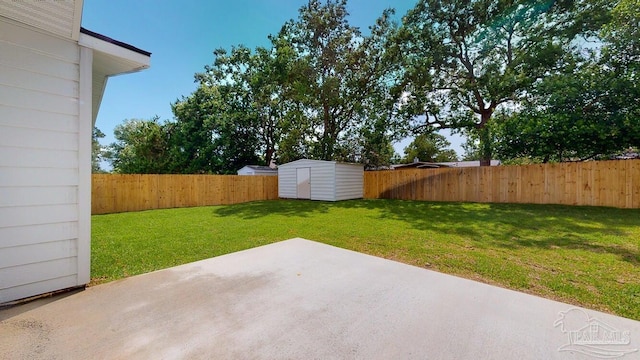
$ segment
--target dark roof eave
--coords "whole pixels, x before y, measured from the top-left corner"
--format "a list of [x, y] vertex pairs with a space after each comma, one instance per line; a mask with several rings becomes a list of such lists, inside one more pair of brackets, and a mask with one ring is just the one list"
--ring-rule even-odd
[[106, 36], [86, 29], [81, 26], [80, 32], [85, 34], [99, 39], [113, 44], [118, 46], [135, 52], [145, 56], [151, 56], [151, 53], [133, 46], [129, 44], [116, 40]]
[[392, 165], [390, 166], [394, 169], [415, 168], [415, 169], [436, 168], [449, 168], [450, 166], [442, 164], [436, 163], [422, 162], [418, 162], [416, 163], [402, 164], [398, 164]]

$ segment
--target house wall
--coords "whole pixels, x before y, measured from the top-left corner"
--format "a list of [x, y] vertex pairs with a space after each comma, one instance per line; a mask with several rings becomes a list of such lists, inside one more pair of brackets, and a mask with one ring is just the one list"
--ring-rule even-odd
[[336, 172], [335, 181], [336, 185], [335, 190], [335, 200], [343, 200], [363, 198], [364, 176], [364, 167], [361, 165], [336, 163]]
[[[77, 43], [41, 33], [7, 19], [0, 17], [0, 303], [86, 283], [89, 277], [89, 258], [78, 261], [78, 250], [85, 254], [88, 250], [90, 223], [80, 225], [80, 197], [86, 198], [86, 188], [78, 185], [85, 175], [79, 162], [87, 157], [78, 150], [87, 146], [87, 141], [79, 141], [79, 133], [86, 133], [91, 125], [80, 126], [80, 49]], [[90, 199], [86, 199], [83, 206], [90, 205]]]

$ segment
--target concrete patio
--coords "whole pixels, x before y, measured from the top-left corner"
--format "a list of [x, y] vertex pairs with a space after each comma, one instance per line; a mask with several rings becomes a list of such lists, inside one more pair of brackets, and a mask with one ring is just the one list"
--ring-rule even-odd
[[0, 311], [0, 358], [7, 359], [362, 359], [546, 359], [640, 358], [640, 322], [565, 304], [301, 239], [286, 241], [100, 285], [69, 295], [40, 300]]

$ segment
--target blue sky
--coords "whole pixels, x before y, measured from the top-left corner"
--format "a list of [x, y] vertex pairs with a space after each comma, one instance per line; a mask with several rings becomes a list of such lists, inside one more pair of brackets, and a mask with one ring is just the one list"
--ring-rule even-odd
[[[170, 104], [195, 90], [194, 74], [203, 70], [205, 65], [214, 62], [213, 51], [218, 48], [230, 49], [234, 45], [242, 44], [252, 49], [258, 46], [269, 46], [267, 35], [277, 33], [286, 20], [297, 18], [298, 10], [308, 0], [134, 0], [84, 0], [82, 26], [88, 29], [151, 52], [151, 68], [137, 73], [109, 78], [96, 123], [106, 136], [102, 141], [103, 146], [114, 141], [113, 129], [125, 119], [137, 118], [148, 119], [156, 115], [162, 120], [173, 120]], [[385, 8], [395, 8], [398, 20], [415, 4], [416, 0], [349, 0], [350, 23], [365, 32]], [[461, 155], [459, 138], [450, 138], [453, 148]], [[394, 146], [400, 154], [410, 140], [406, 140]]]

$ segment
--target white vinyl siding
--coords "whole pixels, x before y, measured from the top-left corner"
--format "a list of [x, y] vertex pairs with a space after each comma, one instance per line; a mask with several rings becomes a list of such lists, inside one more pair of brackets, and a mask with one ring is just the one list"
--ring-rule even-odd
[[357, 199], [363, 197], [364, 177], [364, 170], [362, 165], [342, 164], [338, 164], [336, 164], [336, 184], [340, 184], [335, 187], [336, 194], [334, 199], [338, 200]]
[[[24, 226], [53, 223], [68, 222], [76, 222], [78, 217], [77, 204], [72, 205], [18, 206], [14, 207], [0, 206], [0, 227]], [[46, 238], [42, 240], [47, 241]]]
[[[19, 287], [32, 283], [38, 282], [42, 286], [46, 286], [46, 281], [59, 278], [67, 278], [76, 275], [77, 269], [77, 261], [75, 257], [66, 257], [68, 258], [56, 259], [8, 267], [0, 269], [0, 278], [3, 279], [3, 290], [19, 291]], [[75, 279], [72, 280], [67, 287], [73, 286]], [[39, 289], [36, 294], [43, 293]]]
[[5, 249], [0, 255], [0, 262], [5, 265], [5, 269], [13, 267], [22, 266], [25, 262], [31, 264], [45, 262], [53, 260], [73, 258], [77, 255], [77, 245], [76, 241], [70, 240], [63, 240], [44, 243], [10, 247]]
[[[7, 126], [57, 131], [68, 133], [78, 133], [78, 123], [76, 115], [72, 115], [58, 114], [30, 109], [17, 108], [8, 106], [1, 105], [4, 118], [0, 119], [0, 124]], [[41, 121], [43, 117], [47, 118], [46, 122]]]
[[278, 169], [278, 189], [280, 198], [297, 198], [297, 176], [295, 167], [285, 167], [285, 169], [281, 165]]
[[[20, 286], [10, 287], [3, 291], [11, 296], [6, 298], [2, 301], [12, 301], [9, 299], [21, 299], [30, 297], [36, 294], [43, 294], [42, 289], [51, 289], [51, 291], [73, 287], [77, 280], [77, 274], [74, 273], [70, 275], [53, 278], [49, 278], [46, 267], [40, 267], [34, 275], [36, 275], [36, 281], [32, 282], [26, 282]], [[75, 261], [71, 260], [65, 264], [69, 265], [74, 265]], [[4, 274], [0, 274], [0, 276], [11, 276], [11, 273], [6, 273]], [[58, 263], [53, 263], [54, 266], [61, 267], [62, 264]]]
[[[39, 168], [19, 168], [7, 167], [0, 170], [0, 187], [45, 186], [61, 186], [68, 185], [77, 186], [78, 180], [78, 174], [77, 169]], [[0, 151], [3, 154], [2, 144], [0, 146]], [[0, 202], [0, 207], [3, 205]]]
[[78, 187], [80, 179], [79, 170], [79, 85], [80, 53], [78, 43], [48, 35], [0, 18], [0, 303], [78, 285], [79, 204]]
[[0, 104], [4, 106], [11, 106], [19, 108], [23, 108], [44, 111], [49, 111], [55, 113], [73, 115], [77, 115], [77, 99], [70, 99], [66, 97], [51, 94], [34, 90], [6, 86], [3, 84], [0, 88]]
[[82, 9], [82, 1], [71, 1], [67, 0], [45, 1], [46, 0], [34, 1], [5, 0], [0, 2], [0, 14], [25, 24], [29, 24], [36, 27], [63, 37], [77, 39], [76, 31], [79, 26]]
[[[15, 147], [31, 149], [71, 150], [72, 151], [78, 151], [77, 133], [59, 132], [48, 130], [30, 128], [12, 127], [4, 125], [0, 123], [0, 128], [2, 131], [0, 134], [0, 143], [4, 147]], [[30, 94], [35, 98], [39, 94]]]
[[[78, 87], [75, 81], [64, 78], [49, 76], [22, 69], [15, 67], [11, 67], [11, 71], [0, 72], [0, 83], [17, 88], [19, 87], [34, 91], [68, 97], [72, 97], [76, 95], [78, 91]], [[77, 67], [71, 67], [69, 72], [78, 72]]]
[[77, 203], [77, 190], [72, 186], [58, 186], [56, 187], [26, 187], [0, 188], [0, 198], [2, 198], [3, 207], [11, 207], [18, 206], [22, 207], [29, 206], [54, 205], [73, 205]]
[[334, 190], [335, 186], [335, 163], [331, 162], [314, 162], [311, 167], [311, 200], [335, 201], [335, 196]]
[[0, 237], [3, 247], [5, 248], [35, 244], [44, 243], [43, 239], [50, 241], [70, 240], [78, 238], [78, 227], [76, 222], [64, 222], [58, 223], [24, 226], [4, 227], [0, 227]]
[[29, 168], [41, 168], [74, 169], [78, 167], [78, 160], [77, 151], [73, 150], [63, 150], [24, 148], [7, 146], [3, 148], [3, 156], [0, 160], [0, 167]]
[[310, 168], [310, 176], [311, 200], [337, 201], [342, 200], [363, 198], [363, 166], [358, 164], [343, 163], [332, 161], [322, 161], [316, 160], [302, 159], [278, 166], [278, 186], [280, 198], [297, 198], [296, 185], [296, 168]]

